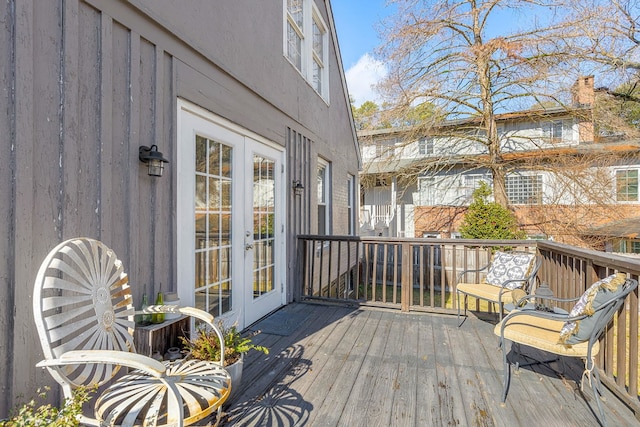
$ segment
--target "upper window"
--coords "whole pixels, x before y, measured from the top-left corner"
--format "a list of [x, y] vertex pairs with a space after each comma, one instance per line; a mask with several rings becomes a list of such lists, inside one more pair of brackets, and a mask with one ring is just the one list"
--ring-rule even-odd
[[285, 39], [284, 54], [320, 96], [328, 101], [328, 63], [327, 59], [328, 45], [327, 27], [319, 12], [313, 0], [286, 0], [285, 33]]
[[520, 204], [529, 205], [542, 204], [542, 175], [514, 175], [506, 177], [506, 190], [507, 196], [511, 204]]
[[638, 169], [630, 169], [628, 170], [620, 170], [616, 171], [616, 201], [638, 201]]
[[562, 142], [564, 137], [563, 132], [563, 121], [559, 120], [555, 120], [557, 121], [553, 121], [543, 124], [543, 132], [544, 138], [552, 142]]
[[377, 142], [375, 146], [376, 152], [376, 158], [381, 159], [394, 158], [395, 149], [394, 145], [391, 145], [385, 141], [383, 142]]
[[304, 42], [304, 15], [303, 0], [287, 0], [287, 4], [286, 47], [286, 56], [294, 65], [298, 70], [302, 72], [302, 62]]
[[426, 138], [421, 138], [418, 143], [419, 147], [419, 154], [422, 155], [426, 155], [433, 154], [434, 152], [434, 141], [432, 137], [428, 137]]

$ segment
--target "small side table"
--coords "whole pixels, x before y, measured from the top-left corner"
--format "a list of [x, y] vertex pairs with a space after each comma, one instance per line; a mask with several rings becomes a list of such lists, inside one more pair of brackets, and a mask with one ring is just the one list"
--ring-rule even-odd
[[158, 324], [152, 324], [145, 326], [136, 326], [134, 332], [134, 343], [138, 354], [143, 354], [150, 357], [154, 352], [158, 352], [163, 356], [169, 347], [182, 347], [180, 336], [188, 337], [190, 325], [189, 322], [190, 318], [186, 316], [177, 317], [179, 318], [166, 320], [162, 323]]

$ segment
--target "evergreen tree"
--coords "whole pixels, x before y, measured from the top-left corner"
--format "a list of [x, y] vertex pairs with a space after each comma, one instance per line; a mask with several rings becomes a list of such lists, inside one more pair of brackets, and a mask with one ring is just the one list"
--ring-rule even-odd
[[462, 224], [459, 230], [463, 238], [474, 239], [520, 239], [525, 237], [524, 231], [518, 228], [517, 218], [509, 209], [495, 202], [488, 201], [489, 196], [492, 194], [490, 187], [485, 182], [481, 182], [480, 187], [473, 191], [473, 200], [469, 207]]

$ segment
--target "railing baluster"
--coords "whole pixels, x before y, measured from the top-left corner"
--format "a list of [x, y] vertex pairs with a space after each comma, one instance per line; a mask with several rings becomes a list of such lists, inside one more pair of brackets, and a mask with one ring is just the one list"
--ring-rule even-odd
[[388, 245], [383, 243], [382, 250], [382, 283], [381, 292], [382, 294], [381, 299], [384, 303], [387, 301], [386, 297], [387, 291], [386, 293], [387, 283], [387, 270], [389, 266], [388, 259]]
[[408, 242], [403, 242], [401, 248], [403, 261], [401, 269], [401, 310], [407, 312], [409, 311], [409, 292], [411, 292], [411, 261], [410, 246]]

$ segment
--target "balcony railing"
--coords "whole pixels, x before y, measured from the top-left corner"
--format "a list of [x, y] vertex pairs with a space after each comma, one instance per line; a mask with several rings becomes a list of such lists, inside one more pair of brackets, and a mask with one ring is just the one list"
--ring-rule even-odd
[[[637, 280], [640, 275], [640, 259], [583, 249], [547, 241], [498, 241], [451, 239], [412, 239], [342, 236], [300, 236], [298, 242], [300, 285], [296, 295], [300, 299], [340, 300], [348, 303], [380, 306], [407, 311], [429, 311], [454, 314], [457, 308], [455, 295], [456, 277], [462, 270], [486, 266], [493, 248], [537, 251], [543, 259], [538, 275], [538, 283], [546, 282], [556, 295], [563, 298], [578, 297], [594, 282], [616, 272], [622, 272]], [[603, 337], [598, 364], [601, 370], [602, 381], [628, 405], [640, 414], [638, 387], [640, 372], [638, 290], [628, 297], [625, 305]], [[470, 310], [490, 312], [496, 308], [480, 301], [471, 301]], [[479, 272], [475, 280], [480, 280], [484, 277]], [[572, 306], [562, 306], [569, 311]]]

